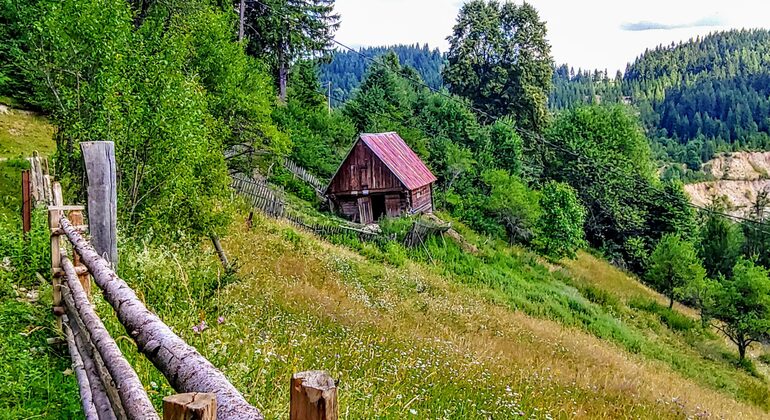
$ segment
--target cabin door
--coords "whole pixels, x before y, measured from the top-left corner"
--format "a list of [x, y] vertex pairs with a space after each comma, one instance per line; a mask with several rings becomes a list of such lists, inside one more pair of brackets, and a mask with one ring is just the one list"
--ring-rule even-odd
[[362, 197], [358, 199], [358, 205], [360, 217], [360, 223], [365, 224], [370, 224], [374, 222], [372, 207], [370, 197]]

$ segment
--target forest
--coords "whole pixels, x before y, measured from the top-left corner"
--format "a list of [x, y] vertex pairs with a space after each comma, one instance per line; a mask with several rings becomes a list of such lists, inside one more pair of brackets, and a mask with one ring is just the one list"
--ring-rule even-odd
[[696, 38], [683, 43], [660, 46], [646, 51], [627, 67], [624, 73], [608, 77], [607, 72], [575, 70], [567, 65], [558, 66], [554, 74], [554, 89], [551, 93], [550, 107], [556, 110], [569, 108], [580, 104], [603, 103], [632, 103], [640, 113], [641, 120], [659, 156], [678, 162], [686, 163], [690, 169], [696, 170], [716, 153], [740, 150], [767, 150], [770, 126], [767, 117], [770, 104], [768, 97], [768, 63], [770, 59], [770, 31], [757, 29], [727, 31]]
[[[420, 45], [335, 52], [334, 36], [340, 21], [332, 0], [264, 0], [246, 3], [239, 17], [240, 1], [180, 0], [37, 0], [0, 3], [0, 93], [44, 114], [56, 126], [53, 165], [70, 201], [82, 203], [85, 192], [79, 142], [113, 140], [120, 168], [118, 200], [121, 234], [146, 247], [169, 243], [195, 250], [209, 235], [225, 235], [241, 215], [229, 191], [231, 173], [259, 173], [294, 196], [317, 217], [331, 217], [310, 188], [290, 175], [280, 164], [287, 157], [324, 180], [330, 179], [359, 133], [397, 131], [439, 179], [434, 188], [435, 208], [488, 243], [505, 244], [488, 258], [446, 252], [444, 261], [452, 277], [484, 272], [483, 285], [507, 291], [514, 280], [548, 275], [548, 264], [571, 264], [585, 249], [636, 276], [666, 297], [669, 311], [680, 301], [695, 309], [704, 329], [713, 326], [731, 341], [737, 350], [736, 369], [757, 372], [747, 349], [770, 338], [770, 233], [767, 224], [768, 196], [757, 197], [753, 214], [737, 222], [717, 206], [703, 209], [692, 207], [679, 180], [659, 177], [659, 158], [664, 157], [696, 167], [719, 151], [767, 148], [769, 139], [770, 32], [758, 30], [725, 32], [644, 52], [621, 76], [554, 65], [546, 24], [532, 4], [472, 0], [461, 6], [446, 53]], [[1, 248], [21, 271], [0, 271], [0, 294], [9, 294], [12, 275], [33, 283], [36, 269], [48, 269], [39, 249], [29, 249], [12, 228], [3, 228]], [[569, 321], [600, 337], [620, 341], [609, 319], [582, 321], [588, 310], [567, 316], [579, 303], [561, 306], [516, 301], [511, 306]], [[406, 259], [401, 245], [358, 245], [365, 255]], [[594, 293], [580, 301], [613, 306], [608, 297], [571, 286], [569, 293]], [[294, 243], [288, 254], [301, 249], [296, 232], [264, 230]], [[536, 270], [509, 255], [521, 253], [539, 264]], [[630, 339], [622, 344], [643, 353], [638, 342]], [[327, 107], [329, 82], [334, 106]], [[3, 219], [9, 227], [19, 221]]]
[[427, 44], [397, 45], [385, 47], [364, 47], [354, 51], [346, 50], [339, 47], [330, 56], [319, 65], [321, 87], [328, 87], [331, 82], [331, 102], [334, 107], [342, 106], [346, 101], [352, 97], [354, 90], [360, 86], [368, 69], [371, 65], [370, 60], [379, 58], [389, 52], [395, 53], [401, 63], [416, 70], [424, 82], [432, 88], [437, 89], [443, 85], [441, 70], [444, 64], [444, 55], [436, 48], [431, 49]]

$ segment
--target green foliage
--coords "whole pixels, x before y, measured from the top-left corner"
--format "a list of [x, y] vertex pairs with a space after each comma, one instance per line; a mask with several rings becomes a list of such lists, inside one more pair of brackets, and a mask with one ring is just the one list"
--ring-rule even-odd
[[580, 202], [574, 189], [566, 184], [551, 181], [545, 185], [541, 191], [540, 202], [541, 213], [537, 223], [538, 238], [536, 242], [545, 254], [556, 259], [564, 257], [575, 258], [576, 252], [584, 243], [584, 234], [583, 227], [586, 215], [585, 210]]
[[[320, 55], [331, 49], [333, 36], [340, 24], [339, 15], [334, 12], [334, 0], [266, 0], [259, 2], [246, 2], [245, 29], [246, 42], [249, 53], [260, 58], [270, 65], [281, 94], [282, 99], [286, 99], [284, 95], [290, 64], [300, 59]], [[238, 9], [240, 5], [240, 0], [233, 0], [232, 4]]]
[[575, 189], [588, 214], [585, 224], [586, 238], [591, 245], [604, 251], [611, 258], [638, 272], [643, 271], [644, 255], [664, 234], [674, 233], [689, 239], [695, 230], [694, 216], [681, 184], [668, 183], [661, 185], [654, 173], [648, 143], [636, 119], [624, 107], [589, 106], [560, 113], [546, 134], [552, 146], [547, 149], [543, 157], [545, 177], [571, 185]]
[[486, 208], [489, 213], [494, 215], [500, 224], [504, 226], [511, 242], [527, 243], [534, 238], [537, 224], [542, 212], [539, 203], [539, 194], [531, 190], [518, 179], [503, 169], [484, 172], [483, 180], [490, 192], [487, 201]]
[[360, 85], [372, 63], [364, 57], [377, 59], [391, 51], [397, 55], [401, 63], [415, 69], [426, 84], [434, 89], [440, 89], [443, 85], [441, 70], [444, 64], [443, 54], [436, 48], [432, 49], [426, 44], [422, 45], [397, 45], [386, 47], [364, 47], [355, 52], [351, 51], [338, 50], [333, 53], [328, 63], [323, 63], [320, 67], [320, 79], [323, 86], [331, 82], [332, 90], [332, 102], [335, 106], [339, 106], [352, 97], [355, 91]]
[[[50, 304], [36, 304], [16, 301], [16, 299], [3, 297], [0, 302], [0, 362], [4, 368], [0, 372], [0, 417], [11, 419], [30, 418], [56, 419], [63, 418], [78, 418], [83, 415], [78, 392], [78, 387], [73, 374], [65, 374], [71, 363], [68, 355], [62, 353], [47, 343], [46, 339], [50, 337], [53, 326], [53, 317], [50, 311]], [[50, 288], [48, 293], [40, 298], [50, 302]]]
[[629, 306], [633, 308], [643, 310], [657, 315], [662, 323], [669, 327], [671, 330], [683, 332], [692, 331], [698, 327], [697, 323], [690, 318], [690, 317], [670, 308], [664, 306], [651, 299], [634, 299], [629, 302]]
[[551, 93], [550, 105], [555, 109], [567, 109], [579, 104], [632, 102], [638, 109], [649, 135], [653, 138], [662, 157], [686, 164], [689, 169], [696, 170], [717, 152], [751, 149], [767, 149], [770, 145], [770, 121], [765, 117], [769, 108], [770, 76], [767, 69], [770, 62], [769, 31], [760, 29], [719, 32], [678, 44], [662, 45], [646, 51], [621, 74], [611, 78], [605, 72], [574, 70], [565, 65], [558, 67], [554, 73], [554, 89]]
[[37, 103], [51, 113], [59, 128], [57, 136], [59, 174], [75, 192], [82, 194], [82, 172], [78, 142], [94, 140], [115, 141], [119, 169], [119, 213], [129, 230], [151, 230], [164, 234], [195, 236], [220, 228], [227, 220], [222, 201], [226, 195], [228, 180], [223, 153], [225, 145], [239, 143], [252, 138], [276, 152], [286, 149], [286, 142], [278, 135], [269, 118], [271, 90], [264, 71], [231, 40], [232, 20], [226, 15], [198, 2], [187, 3], [179, 9], [169, 9], [157, 2], [150, 5], [139, 25], [135, 27], [134, 14], [127, 2], [115, 0], [67, 1], [41, 1], [38, 21], [30, 23], [34, 47], [24, 58], [26, 72], [34, 82]]
[[[725, 217], [714, 211], [706, 212], [706, 218], [700, 230], [698, 253], [704, 264], [708, 276], [716, 279], [719, 275], [728, 277], [732, 275], [732, 269], [741, 255], [744, 238], [739, 225], [733, 223]], [[717, 211], [724, 210], [719, 208], [713, 208]]]
[[670, 299], [669, 308], [673, 306], [674, 298], [682, 296], [690, 284], [702, 282], [705, 275], [705, 270], [697, 256], [692, 243], [686, 241], [675, 235], [667, 234], [661, 239], [651, 256], [650, 264], [646, 276], [647, 280]]
[[509, 115], [521, 126], [528, 129], [541, 130], [547, 121], [547, 97], [551, 87], [552, 63], [549, 44], [546, 39], [547, 30], [534, 7], [527, 3], [519, 5], [513, 3], [481, 0], [475, 0], [462, 5], [452, 35], [448, 38], [450, 46], [447, 56], [448, 64], [443, 71], [443, 77], [452, 92], [469, 99], [474, 106], [495, 118]]
[[47, 217], [47, 212], [41, 210], [32, 212], [32, 230], [24, 237], [21, 227], [21, 221], [19, 217], [9, 218], [0, 218], [0, 264], [0, 281], [4, 281], [6, 285], [13, 283], [23, 286], [32, 286], [39, 282], [35, 273], [46, 275], [50, 270], [50, 236]]
[[286, 106], [277, 108], [272, 116], [280, 128], [290, 136], [292, 147], [290, 157], [299, 165], [323, 178], [329, 179], [337, 169], [356, 136], [356, 129], [353, 124], [340, 110], [328, 111], [324, 97], [318, 91], [319, 87], [315, 67], [311, 62], [304, 61], [294, 65], [289, 86], [288, 100]]
[[385, 260], [388, 263], [397, 267], [400, 267], [404, 265], [408, 258], [407, 252], [405, 248], [401, 244], [394, 242], [388, 242], [385, 246], [383, 251]]
[[768, 270], [749, 260], [739, 259], [734, 268], [732, 278], [721, 278], [719, 287], [714, 290], [714, 296], [709, 309], [710, 313], [723, 323], [718, 323], [714, 326], [724, 333], [738, 348], [740, 361], [744, 359], [747, 347], [752, 343], [770, 338], [770, 279], [768, 275]]

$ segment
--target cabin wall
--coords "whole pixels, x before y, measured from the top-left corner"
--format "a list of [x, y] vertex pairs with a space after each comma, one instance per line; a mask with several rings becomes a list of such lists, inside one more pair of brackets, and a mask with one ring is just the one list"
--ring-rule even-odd
[[387, 167], [363, 142], [359, 141], [355, 146], [341, 166], [340, 170], [333, 180], [330, 186], [330, 193], [334, 195], [347, 194], [363, 194], [364, 191], [375, 192], [402, 191], [404, 187], [400, 181]]
[[433, 212], [432, 189], [432, 184], [430, 184], [417, 189], [410, 192], [411, 204], [412, 211], [416, 212], [429, 213]]

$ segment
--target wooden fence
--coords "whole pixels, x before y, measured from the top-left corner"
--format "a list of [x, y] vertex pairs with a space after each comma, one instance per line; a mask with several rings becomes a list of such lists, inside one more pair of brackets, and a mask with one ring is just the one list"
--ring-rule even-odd
[[[142, 354], [164, 375], [177, 394], [163, 398], [163, 420], [201, 419], [205, 420], [228, 419], [263, 420], [261, 412], [246, 401], [242, 395], [215, 366], [173, 332], [160, 318], [148, 309], [126, 282], [117, 275], [111, 263], [100, 255], [85, 236], [90, 227], [84, 223], [83, 206], [63, 205], [61, 185], [53, 181], [50, 193], [52, 204], [48, 206], [49, 225], [51, 237], [51, 268], [53, 287], [53, 311], [63, 334], [72, 360], [73, 371], [78, 384], [84, 416], [87, 420], [120, 419], [160, 419], [142, 383], [97, 314], [91, 302], [91, 279], [115, 312], [119, 321]], [[290, 420], [337, 419], [337, 383], [324, 371], [307, 371], [293, 375], [290, 382]], [[249, 183], [246, 188], [252, 196], [269, 195], [263, 190], [256, 190]], [[92, 224], [104, 224], [104, 220], [90, 220]], [[265, 205], [266, 210], [276, 206]]]
[[233, 174], [231, 187], [238, 193], [244, 196], [253, 207], [273, 217], [278, 218], [283, 217], [286, 207], [286, 203], [281, 193], [277, 192], [277, 188], [273, 187], [266, 181], [259, 181], [249, 178], [242, 174]]
[[284, 159], [284, 167], [297, 177], [301, 179], [311, 185], [321, 197], [324, 197], [326, 187], [328, 183], [321, 180], [314, 175], [308, 172], [307, 170], [288, 159]]

